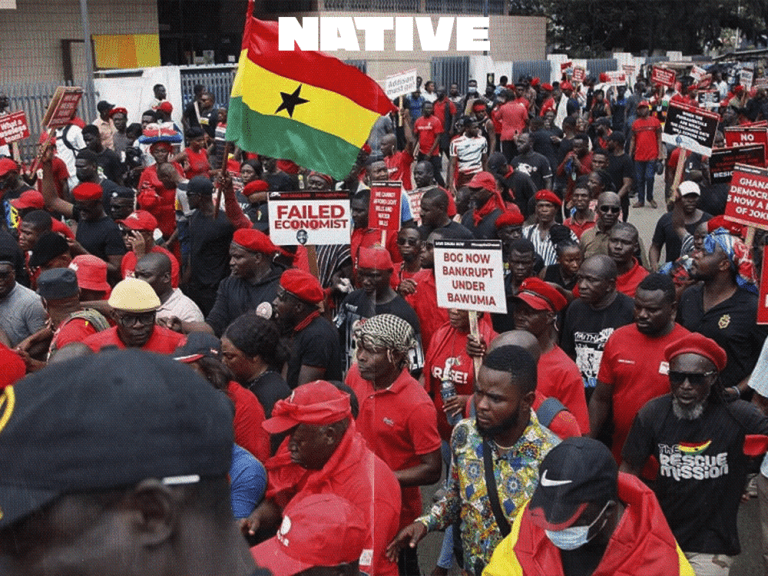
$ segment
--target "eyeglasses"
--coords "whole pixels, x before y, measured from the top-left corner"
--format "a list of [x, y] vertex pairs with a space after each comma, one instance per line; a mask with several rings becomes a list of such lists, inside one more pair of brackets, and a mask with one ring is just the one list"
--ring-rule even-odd
[[718, 373], [716, 369], [705, 373], [696, 373], [673, 371], [669, 371], [668, 375], [671, 384], [678, 385], [682, 384], [686, 379], [694, 386], [702, 386], [707, 378]]
[[420, 241], [420, 240], [409, 238], [398, 238], [397, 240], [397, 244], [401, 246], [407, 245], [410, 246], [416, 246]]
[[155, 311], [150, 312], [140, 313], [128, 313], [117, 315], [117, 321], [126, 326], [131, 326], [137, 324], [144, 325], [153, 324], [155, 320]]
[[610, 212], [616, 214], [617, 214], [621, 211], [621, 207], [611, 206], [600, 206], [599, 209], [601, 212], [606, 213]]

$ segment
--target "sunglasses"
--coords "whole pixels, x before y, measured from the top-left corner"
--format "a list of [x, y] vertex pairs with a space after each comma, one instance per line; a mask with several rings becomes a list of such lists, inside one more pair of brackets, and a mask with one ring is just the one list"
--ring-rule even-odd
[[617, 214], [621, 211], [621, 207], [609, 206], [600, 206], [599, 209], [601, 212], [606, 213], [610, 212], [616, 214]]
[[154, 323], [155, 319], [155, 312], [137, 313], [133, 313], [121, 314], [117, 316], [117, 320], [122, 324], [126, 326], [132, 326], [138, 323], [145, 326]]
[[412, 246], [416, 246], [420, 241], [420, 240], [408, 238], [398, 238], [397, 240], [397, 244], [401, 246], [406, 246], [404, 245]]
[[678, 385], [682, 384], [686, 379], [694, 386], [702, 386], [707, 378], [718, 373], [716, 369], [705, 373], [694, 373], [674, 371], [669, 371], [668, 375], [671, 384]]

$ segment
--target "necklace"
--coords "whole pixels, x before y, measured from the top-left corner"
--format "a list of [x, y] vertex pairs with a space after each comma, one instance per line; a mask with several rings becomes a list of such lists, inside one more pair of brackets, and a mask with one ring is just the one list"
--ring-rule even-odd
[[511, 450], [514, 446], [514, 444], [510, 446], [504, 446], [500, 445], [495, 439], [493, 441], [496, 446], [499, 450], [506, 451]]

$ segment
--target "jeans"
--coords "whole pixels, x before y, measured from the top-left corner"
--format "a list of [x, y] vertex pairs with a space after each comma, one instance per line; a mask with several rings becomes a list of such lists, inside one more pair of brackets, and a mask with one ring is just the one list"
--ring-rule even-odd
[[638, 203], [643, 205], [646, 200], [649, 202], [653, 201], [653, 192], [656, 164], [656, 160], [648, 161], [635, 161], [636, 181], [638, 196]]

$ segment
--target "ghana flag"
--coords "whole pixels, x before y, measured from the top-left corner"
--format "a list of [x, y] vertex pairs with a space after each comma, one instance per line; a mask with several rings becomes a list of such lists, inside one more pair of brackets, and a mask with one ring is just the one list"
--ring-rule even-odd
[[249, 0], [249, 5], [238, 69], [233, 85], [228, 113], [226, 139], [248, 151], [272, 157], [292, 160], [302, 166], [330, 175], [339, 180], [347, 176], [375, 121], [381, 116], [396, 109], [376, 82], [353, 66], [344, 64], [336, 58], [314, 51], [278, 51], [278, 26], [276, 22], [264, 22], [253, 17], [253, 0]]

